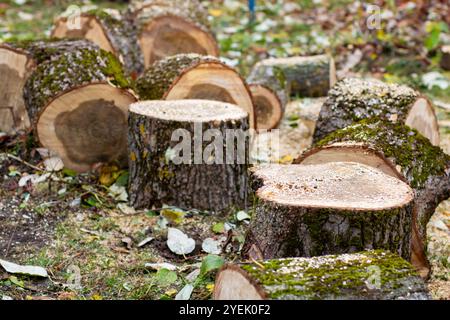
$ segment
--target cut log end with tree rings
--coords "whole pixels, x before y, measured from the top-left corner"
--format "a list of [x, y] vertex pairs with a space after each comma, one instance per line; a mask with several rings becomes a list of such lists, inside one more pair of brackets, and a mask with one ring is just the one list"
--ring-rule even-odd
[[362, 164], [350, 162], [335, 162], [315, 165], [268, 165], [253, 169], [252, 184], [256, 190], [257, 203], [254, 216], [251, 222], [244, 247], [244, 253], [248, 253], [252, 246], [256, 246], [263, 258], [306, 256], [352, 252], [368, 249], [386, 249], [398, 253], [408, 260], [410, 256], [410, 245], [413, 191], [407, 184], [376, 169]]
[[129, 190], [130, 204], [136, 208], [144, 208], [159, 207], [165, 204], [188, 209], [197, 209], [210, 211], [216, 213], [226, 213], [233, 208], [243, 209], [247, 206], [248, 182], [247, 174], [249, 152], [248, 121], [248, 114], [235, 105], [216, 101], [189, 99], [191, 100], [157, 101], [143, 101], [131, 105], [129, 119], [129, 163], [130, 181]]
[[192, 99], [200, 99], [220, 101], [237, 105], [249, 114], [250, 127], [254, 128], [256, 124], [253, 102], [250, 90], [240, 75], [233, 69], [229, 67], [216, 58], [208, 56], [203, 56], [196, 54], [180, 54], [159, 61], [152, 65], [137, 81], [137, 89], [141, 99], [157, 100], [162, 99], [169, 100]]
[[282, 119], [283, 111], [282, 105], [280, 100], [274, 91], [265, 86], [257, 84], [250, 84], [249, 86], [253, 97], [255, 113], [256, 113], [257, 125], [258, 130], [268, 130], [276, 128]]
[[143, 6], [135, 12], [134, 17], [139, 29], [138, 40], [144, 56], [145, 66], [148, 67], [154, 62], [169, 56], [182, 53], [195, 53], [203, 55], [219, 56], [219, 51], [217, 43], [209, 28], [207, 17], [206, 11], [199, 1], [152, 1], [151, 4]]
[[414, 90], [404, 85], [392, 84], [387, 84], [377, 80], [352, 78], [345, 78], [337, 83], [330, 91], [326, 100], [322, 107], [313, 137], [313, 142], [317, 142], [336, 130], [346, 127], [357, 121], [373, 117], [381, 117], [391, 121], [404, 123], [416, 129], [423, 135], [429, 139], [434, 145], [439, 145], [439, 129], [437, 120], [434, 109], [429, 101]]
[[429, 300], [430, 296], [423, 280], [419, 278], [410, 264], [396, 255], [386, 251], [375, 250], [351, 254], [331, 255], [309, 258], [297, 258], [277, 259], [225, 265], [219, 272], [216, 278], [213, 295], [214, 300], [264, 300], [268, 299], [277, 300], [354, 300], [358, 299], [373, 300]]

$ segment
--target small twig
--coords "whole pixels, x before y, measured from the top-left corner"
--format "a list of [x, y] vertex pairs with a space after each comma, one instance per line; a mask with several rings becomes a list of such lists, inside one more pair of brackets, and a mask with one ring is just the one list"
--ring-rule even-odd
[[4, 153], [7, 157], [15, 160], [22, 163], [23, 164], [31, 168], [39, 171], [43, 172], [46, 171], [42, 169], [37, 167], [22, 159], [18, 157], [8, 153]]
[[9, 257], [8, 256], [10, 247], [15, 234], [17, 227], [17, 223], [14, 228], [8, 241], [8, 242], [5, 252], [5, 258]]

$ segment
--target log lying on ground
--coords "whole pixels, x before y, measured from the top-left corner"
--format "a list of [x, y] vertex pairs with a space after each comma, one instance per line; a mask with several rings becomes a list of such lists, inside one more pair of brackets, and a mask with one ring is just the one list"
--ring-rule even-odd
[[444, 153], [441, 148], [432, 145], [429, 140], [413, 129], [401, 123], [395, 123], [377, 118], [370, 118], [332, 133], [298, 158], [293, 162], [307, 165], [340, 161], [350, 161], [362, 163], [379, 169], [390, 176], [397, 177], [407, 182], [415, 191], [415, 206], [413, 224], [412, 251], [412, 262], [420, 270], [422, 275], [426, 276], [429, 272], [429, 265], [425, 256], [426, 242], [426, 227], [438, 204], [450, 197], [450, 156]]
[[441, 51], [442, 57], [441, 56], [440, 64], [441, 68], [445, 70], [450, 71], [450, 45], [449, 45], [441, 47]]
[[4, 43], [0, 44], [0, 131], [11, 133], [29, 128], [30, 123], [24, 103], [23, 98], [23, 88], [26, 81], [37, 65], [51, 59], [57, 59], [59, 55], [63, 53], [86, 48], [94, 49], [98, 47], [92, 43], [85, 40], [67, 40], [57, 41], [51, 40], [12, 42]]
[[347, 78], [338, 82], [330, 91], [327, 99], [323, 105], [316, 126], [313, 138], [314, 143], [322, 139], [327, 135], [334, 131], [345, 127], [355, 122], [372, 117], [382, 117], [389, 120], [402, 122], [411, 127], [416, 129], [431, 141], [433, 145], [439, 145], [439, 129], [437, 119], [433, 107], [427, 99], [412, 89], [406, 86], [394, 84], [387, 84], [380, 81], [351, 78]]
[[248, 81], [251, 83], [258, 81], [265, 83], [281, 84], [282, 88], [286, 89], [290, 96], [313, 97], [325, 96], [336, 81], [335, 66], [333, 58], [327, 55], [319, 55], [315, 56], [282, 58], [273, 58], [264, 60], [257, 63], [251, 71]]
[[256, 191], [256, 204], [255, 213], [250, 224], [243, 250], [244, 256], [251, 256], [251, 252], [255, 252], [265, 259], [286, 257], [313, 256], [328, 254], [349, 253], [369, 249], [386, 249], [397, 253], [406, 259], [410, 259], [410, 239], [411, 233], [413, 192], [407, 184], [366, 165], [350, 162], [336, 162], [316, 165], [268, 165], [255, 169], [252, 176], [252, 186]]
[[[249, 139], [244, 135], [248, 127], [248, 115], [235, 105], [221, 102], [205, 100], [178, 100], [174, 101], [146, 101], [136, 103], [130, 106], [129, 127], [129, 164], [130, 176], [129, 195], [131, 205], [137, 208], [159, 207], [163, 204], [172, 205], [188, 209], [194, 208], [216, 212], [225, 212], [231, 208], [244, 208], [247, 203], [247, 174]], [[237, 142], [235, 144], [233, 133], [237, 134]]]
[[282, 119], [283, 113], [284, 108], [277, 94], [269, 88], [263, 85], [257, 84], [250, 84], [249, 87], [252, 94], [257, 123], [257, 128], [261, 130], [262, 129], [270, 130], [276, 128]]
[[82, 13], [79, 19], [79, 26], [71, 26], [76, 22], [66, 17], [61, 17], [56, 20], [52, 33], [52, 37], [61, 38], [85, 38], [95, 43], [102, 49], [112, 53], [123, 63], [128, 74], [135, 78], [144, 71], [144, 66], [143, 56], [137, 41], [137, 31], [133, 24], [110, 12], [105, 10], [93, 10], [88, 12]]
[[135, 22], [138, 30], [138, 40], [144, 55], [145, 66], [146, 68], [156, 61], [169, 56], [182, 53], [195, 53], [206, 55], [219, 56], [219, 51], [217, 43], [209, 27], [207, 11], [199, 1], [195, 0], [156, 0], [152, 1], [144, 1], [141, 5], [137, 5], [134, 10], [130, 15]]
[[78, 51], [61, 54], [58, 59], [45, 62], [39, 65], [27, 81], [24, 90], [24, 98], [26, 107], [37, 138], [42, 146], [55, 152], [63, 160], [65, 167], [81, 172], [90, 170], [94, 164], [116, 161], [126, 163], [127, 111], [129, 104], [137, 100], [129, 89], [130, 85], [128, 80], [125, 76], [120, 63], [112, 54], [101, 49], [97, 50], [83, 49]]
[[225, 265], [217, 274], [213, 297], [217, 300], [261, 300], [265, 299], [286, 300], [315, 300], [319, 299], [342, 300], [427, 300], [431, 298], [422, 279], [419, 278], [410, 264], [396, 255], [385, 251], [375, 250], [352, 254], [332, 255], [309, 258], [294, 258], [257, 261], [251, 263], [231, 264]]
[[203, 99], [220, 101], [234, 104], [239, 106], [249, 114], [250, 127], [254, 128], [256, 123], [255, 115], [251, 93], [247, 85], [238, 72], [228, 66], [215, 57], [207, 56], [203, 56], [196, 54], [179, 54], [159, 61], [152, 65], [137, 81], [136, 88], [141, 99], [152, 100]]

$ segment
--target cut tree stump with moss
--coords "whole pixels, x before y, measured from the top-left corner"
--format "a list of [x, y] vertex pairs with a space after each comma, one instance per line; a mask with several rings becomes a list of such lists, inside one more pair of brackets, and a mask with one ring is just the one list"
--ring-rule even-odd
[[98, 164], [116, 161], [120, 163], [126, 163], [127, 114], [128, 106], [137, 100], [130, 88], [130, 84], [122, 69], [121, 65], [114, 55], [101, 49], [96, 50], [82, 49], [74, 52], [67, 52], [59, 55], [58, 59], [48, 61], [40, 64], [27, 81], [24, 88], [24, 98], [29, 117], [36, 136], [42, 146], [56, 153], [63, 160], [65, 167], [81, 172], [88, 171]]
[[259, 84], [249, 84], [249, 87], [252, 94], [256, 116], [257, 125], [255, 126], [260, 130], [268, 130], [276, 128], [279, 124], [282, 118], [284, 111], [284, 107], [281, 101], [282, 101], [276, 93], [276, 92], [266, 86]]
[[369, 249], [386, 249], [397, 253], [406, 259], [410, 259], [410, 245], [413, 191], [407, 184], [376, 169], [362, 164], [350, 162], [335, 162], [315, 165], [268, 165], [254, 168], [250, 183], [255, 191], [255, 211], [248, 230], [243, 250], [244, 256], [258, 256], [265, 259], [288, 257], [307, 257], [328, 254], [349, 253]]
[[345, 127], [361, 120], [372, 117], [381, 117], [389, 120], [402, 122], [411, 127], [416, 129], [423, 135], [429, 139], [433, 145], [439, 145], [439, 129], [437, 120], [434, 109], [430, 102], [416, 91], [404, 85], [392, 84], [387, 84], [377, 80], [373, 80], [353, 78], [345, 78], [337, 83], [330, 91], [327, 99], [322, 107], [313, 137], [313, 142], [315, 143], [334, 131]]
[[129, 190], [130, 204], [136, 208], [145, 208], [160, 207], [164, 204], [189, 209], [193, 208], [221, 213], [234, 208], [244, 209], [247, 204], [247, 171], [249, 154], [248, 115], [235, 105], [221, 102], [205, 100], [177, 100], [175, 101], [143, 101], [131, 105], [129, 120]]
[[134, 25], [125, 19], [117, 12], [99, 9], [82, 13], [79, 17], [74, 18], [70, 17], [59, 17], [56, 21], [51, 36], [58, 38], [82, 38], [87, 39], [95, 43], [102, 49], [114, 54], [124, 66], [127, 74], [135, 78], [144, 71], [144, 59], [137, 38], [137, 31]]
[[23, 88], [27, 79], [35, 69], [37, 65], [51, 59], [57, 59], [60, 54], [85, 48], [94, 49], [99, 47], [94, 44], [85, 40], [56, 40], [52, 39], [48, 40], [9, 42], [0, 44], [0, 131], [10, 133], [28, 129], [30, 127], [30, 123], [23, 99]]
[[244, 80], [237, 71], [223, 63], [217, 58], [209, 56], [203, 56], [196, 54], [179, 54], [159, 61], [153, 64], [137, 81], [136, 87], [140, 98], [144, 100], [167, 100], [190, 99], [200, 99], [221, 101], [237, 105], [249, 114], [249, 121], [251, 128], [255, 128], [256, 123], [253, 102], [250, 90]]
[[431, 299], [425, 284], [409, 263], [391, 252], [379, 250], [371, 250], [351, 254], [331, 255], [309, 258], [292, 258], [257, 261], [235, 264], [227, 264], [220, 270], [216, 278], [213, 296], [215, 300], [264, 300], [268, 299], [279, 300], [427, 300]]
[[212, 32], [209, 26], [208, 17], [208, 12], [201, 2], [196, 0], [158, 0], [154, 1], [145, 1], [140, 4], [132, 6], [129, 13], [130, 20], [133, 20], [138, 31], [138, 41], [144, 56], [145, 68], [149, 67], [154, 62], [166, 57], [182, 53], [196, 53], [204, 55], [218, 56], [219, 52], [218, 45]]
[[[317, 55], [315, 56], [306, 56], [302, 57], [298, 56], [286, 58], [272, 58], [260, 61], [253, 68], [247, 80], [251, 83], [255, 83], [266, 84], [274, 90], [280, 92], [280, 88], [286, 91], [289, 96], [302, 97], [315, 97], [326, 96], [329, 90], [336, 83], [336, 76], [334, 60], [330, 55]], [[283, 100], [283, 104], [287, 103]]]
[[377, 168], [386, 174], [406, 181], [415, 191], [415, 206], [413, 223], [412, 246], [412, 262], [420, 271], [422, 276], [426, 277], [430, 273], [429, 264], [425, 255], [426, 245], [426, 227], [438, 204], [450, 197], [450, 156], [444, 153], [440, 147], [432, 145], [430, 141], [415, 130], [399, 122], [395, 123], [377, 118], [370, 118], [336, 131], [326, 137], [300, 156], [294, 163], [307, 165], [340, 161], [349, 161], [362, 163]]

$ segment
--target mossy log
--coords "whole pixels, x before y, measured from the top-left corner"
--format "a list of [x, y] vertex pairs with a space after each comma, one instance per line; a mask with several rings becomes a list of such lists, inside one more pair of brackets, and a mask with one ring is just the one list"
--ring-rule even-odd
[[255, 128], [256, 123], [253, 102], [251, 93], [245, 81], [237, 71], [223, 63], [217, 58], [210, 56], [204, 56], [196, 54], [179, 54], [156, 62], [138, 79], [136, 85], [138, 93], [141, 99], [148, 100], [163, 100], [196, 99], [215, 100], [234, 104], [240, 107], [249, 114], [249, 120], [251, 128]]
[[208, 12], [199, 0], [157, 0], [155, 1], [145, 1], [133, 6], [129, 15], [133, 19], [138, 31], [138, 40], [144, 55], [145, 66], [146, 68], [156, 61], [172, 55], [183, 53], [195, 53], [206, 55], [219, 56], [219, 51], [218, 46], [214, 36], [209, 26], [208, 17]]
[[331, 255], [309, 258], [296, 258], [278, 259], [225, 265], [219, 272], [216, 278], [213, 296], [215, 300], [263, 300], [267, 299], [280, 300], [427, 300], [431, 299], [424, 282], [415, 272], [410, 264], [396, 255], [386, 251], [373, 250], [351, 254]]
[[412, 251], [412, 262], [420, 270], [423, 277], [429, 274], [429, 265], [425, 256], [426, 242], [426, 227], [438, 204], [450, 197], [450, 156], [444, 153], [442, 149], [437, 146], [433, 146], [430, 141], [415, 130], [399, 122], [395, 123], [377, 118], [370, 118], [336, 131], [323, 139], [293, 162], [307, 165], [339, 161], [350, 161], [362, 163], [379, 169], [387, 174], [407, 182], [415, 191], [415, 204], [413, 224]]
[[57, 59], [60, 54], [85, 48], [93, 49], [97, 48], [94, 44], [84, 40], [56, 40], [52, 39], [50, 40], [11, 42], [0, 44], [0, 131], [11, 133], [21, 130], [25, 130], [30, 127], [30, 123], [24, 103], [23, 98], [23, 88], [26, 81], [37, 65], [51, 59]]
[[368, 249], [386, 249], [397, 253], [406, 259], [410, 259], [410, 239], [411, 233], [413, 192], [407, 184], [366, 165], [350, 162], [336, 162], [316, 165], [269, 165], [254, 169], [251, 179], [252, 187], [255, 191], [255, 212], [250, 224], [243, 249], [244, 256], [252, 256], [252, 252], [265, 259], [288, 257], [307, 257], [328, 254], [350, 253]]
[[290, 96], [301, 97], [318, 97], [327, 95], [328, 91], [336, 82], [335, 66], [333, 58], [328, 55], [317, 55], [315, 56], [280, 58], [272, 58], [260, 61], [253, 68], [247, 80], [251, 83], [260, 83], [265, 84], [272, 88], [276, 91], [280, 92], [278, 88], [283, 88]]
[[95, 164], [116, 161], [126, 164], [126, 152], [127, 110], [130, 103], [137, 101], [130, 89], [130, 84], [122, 69], [120, 62], [110, 53], [100, 49], [96, 50], [82, 49], [74, 52], [67, 52], [59, 55], [58, 59], [48, 61], [40, 64], [26, 82], [24, 89], [24, 98], [29, 117], [37, 138], [42, 146], [55, 152], [63, 161], [66, 167], [80, 172], [89, 171]]
[[337, 83], [330, 91], [327, 99], [322, 107], [313, 137], [313, 144], [334, 131], [345, 127], [361, 120], [372, 117], [382, 117], [389, 120], [402, 122], [411, 127], [416, 129], [422, 134], [430, 140], [433, 145], [439, 145], [439, 129], [437, 119], [433, 107], [430, 102], [416, 91], [404, 85], [392, 84], [387, 84], [380, 81], [352, 78], [345, 78]]
[[134, 25], [120, 16], [104, 10], [93, 10], [82, 13], [79, 19], [79, 26], [71, 26], [76, 22], [66, 17], [58, 18], [51, 33], [52, 37], [61, 38], [85, 38], [95, 43], [102, 49], [114, 54], [124, 66], [127, 73], [134, 78], [135, 78], [144, 71], [144, 58], [137, 39], [137, 31]]
[[[222, 213], [232, 208], [245, 208], [247, 204], [247, 175], [249, 139], [245, 134], [248, 129], [248, 115], [235, 105], [221, 102], [204, 100], [178, 100], [174, 101], [143, 101], [131, 105], [129, 120], [129, 167], [130, 177], [129, 191], [130, 203], [133, 207], [142, 208], [160, 207], [165, 204], [188, 209], [192, 208]], [[237, 135], [236, 144], [233, 133]]]

